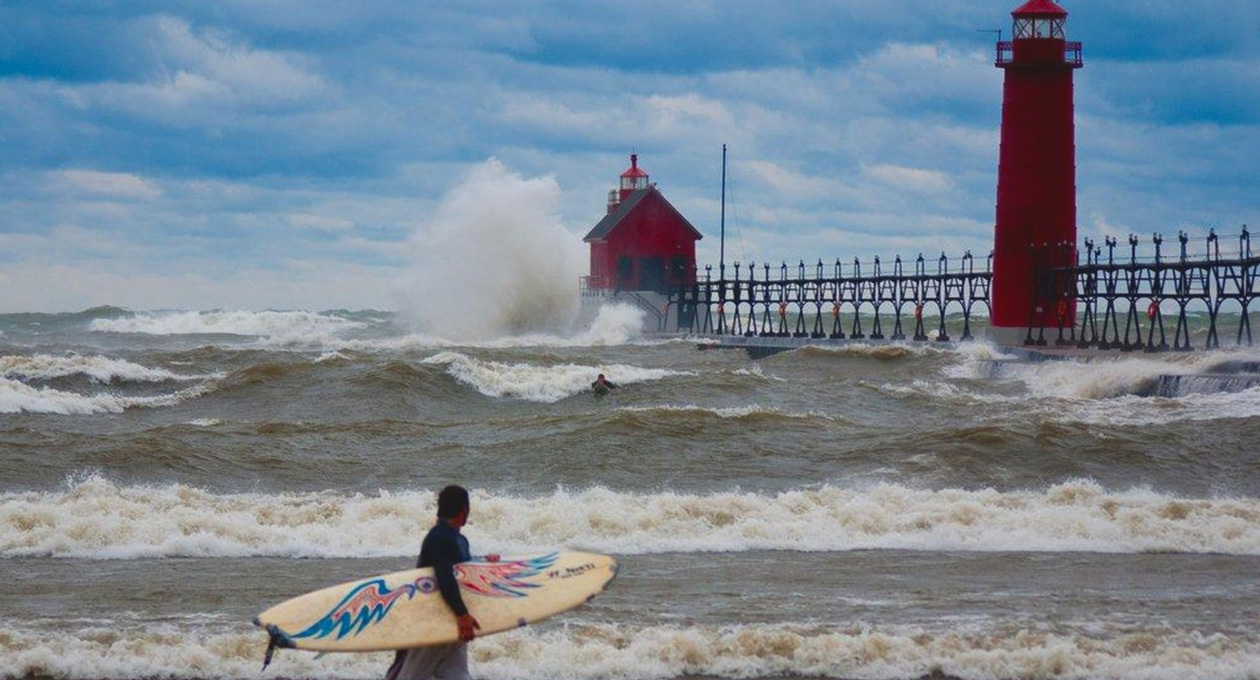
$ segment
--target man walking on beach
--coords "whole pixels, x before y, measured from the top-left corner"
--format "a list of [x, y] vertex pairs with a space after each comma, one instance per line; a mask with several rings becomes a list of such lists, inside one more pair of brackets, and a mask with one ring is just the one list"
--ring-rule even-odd
[[[398, 651], [385, 680], [470, 680], [467, 665], [467, 642], [471, 641], [480, 627], [477, 621], [468, 611], [463, 601], [455, 574], [455, 564], [471, 561], [468, 541], [459, 531], [467, 523], [470, 509], [469, 493], [461, 486], [451, 485], [441, 490], [438, 496], [437, 522], [424, 537], [416, 568], [433, 567], [440, 595], [456, 616], [460, 641], [444, 645]], [[487, 562], [497, 562], [500, 556], [493, 554], [484, 557]]]

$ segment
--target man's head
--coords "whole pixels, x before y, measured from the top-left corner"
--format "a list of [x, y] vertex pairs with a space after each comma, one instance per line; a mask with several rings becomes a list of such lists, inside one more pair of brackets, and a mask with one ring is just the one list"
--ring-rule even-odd
[[605, 380], [605, 375], [601, 373], [602, 374], [598, 374], [597, 379], [597, 380], [601, 381]]
[[447, 521], [458, 528], [466, 524], [470, 507], [469, 495], [466, 489], [457, 485], [449, 485], [441, 490], [438, 495], [438, 503], [437, 514], [440, 519]]

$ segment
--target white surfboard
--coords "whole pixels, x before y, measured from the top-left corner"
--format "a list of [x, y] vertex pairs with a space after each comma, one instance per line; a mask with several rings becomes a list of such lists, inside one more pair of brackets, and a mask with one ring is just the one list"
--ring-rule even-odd
[[[253, 622], [271, 633], [273, 646], [330, 652], [360, 652], [414, 648], [449, 643], [458, 640], [456, 618], [441, 597], [431, 568], [397, 572], [334, 586], [296, 597], [264, 611]], [[506, 559], [496, 563], [469, 562], [456, 565], [456, 576], [465, 605], [480, 624], [479, 637], [524, 626], [577, 607], [603, 591], [616, 575], [617, 563], [608, 556], [576, 552], [555, 552], [531, 557]]]

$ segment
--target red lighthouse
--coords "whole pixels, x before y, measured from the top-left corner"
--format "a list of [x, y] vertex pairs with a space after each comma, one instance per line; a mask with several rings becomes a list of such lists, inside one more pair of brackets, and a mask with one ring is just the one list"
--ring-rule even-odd
[[1014, 11], [1014, 37], [1010, 42], [998, 42], [996, 66], [1005, 70], [995, 231], [992, 324], [1000, 341], [1011, 333], [1002, 329], [1026, 329], [1030, 323], [1052, 327], [1062, 323], [1071, 324], [1076, 311], [1036, 300], [1036, 271], [1046, 267], [1071, 265], [1076, 237], [1076, 202], [1073, 73], [1083, 65], [1080, 42], [1067, 42], [1065, 29], [1068, 12], [1051, 0], [1031, 0]]
[[590, 276], [586, 278], [586, 289], [596, 291], [648, 291], [664, 293], [678, 286], [695, 281], [695, 242], [703, 237], [650, 182], [648, 173], [638, 166], [636, 154], [630, 154], [631, 167], [621, 174], [619, 187], [609, 191], [607, 213], [583, 239], [590, 244]]

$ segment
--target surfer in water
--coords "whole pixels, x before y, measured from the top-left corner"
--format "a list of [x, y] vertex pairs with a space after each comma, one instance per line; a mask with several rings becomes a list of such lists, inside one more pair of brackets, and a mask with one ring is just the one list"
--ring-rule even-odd
[[606, 379], [605, 375], [601, 373], [598, 375], [596, 380], [591, 384], [592, 388], [596, 395], [602, 395], [606, 394], [617, 387], [616, 385]]
[[[416, 568], [433, 567], [440, 595], [457, 618], [460, 641], [451, 644], [398, 651], [385, 680], [469, 680], [466, 643], [472, 640], [480, 626], [476, 619], [469, 613], [463, 601], [455, 575], [455, 565], [472, 560], [467, 539], [459, 531], [467, 523], [470, 510], [470, 501], [468, 491], [458, 485], [451, 485], [442, 489], [438, 496], [437, 522], [424, 537]], [[483, 556], [486, 562], [498, 562], [500, 558], [496, 553]]]

